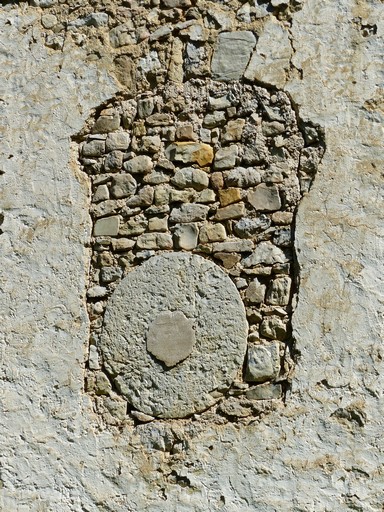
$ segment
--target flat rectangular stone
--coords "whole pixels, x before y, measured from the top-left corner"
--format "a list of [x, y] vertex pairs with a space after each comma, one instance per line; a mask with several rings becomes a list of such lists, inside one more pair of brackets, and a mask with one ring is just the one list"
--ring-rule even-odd
[[214, 220], [221, 221], [231, 219], [236, 219], [240, 218], [245, 215], [245, 206], [243, 202], [239, 202], [241, 203], [232, 204], [223, 208], [218, 209], [214, 217]]
[[119, 229], [119, 216], [110, 216], [112, 217], [107, 217], [99, 219], [95, 223], [93, 232], [94, 236], [117, 236]]
[[216, 243], [213, 244], [213, 252], [249, 252], [253, 250], [254, 245], [252, 241], [248, 240], [237, 239], [235, 240], [228, 241]]

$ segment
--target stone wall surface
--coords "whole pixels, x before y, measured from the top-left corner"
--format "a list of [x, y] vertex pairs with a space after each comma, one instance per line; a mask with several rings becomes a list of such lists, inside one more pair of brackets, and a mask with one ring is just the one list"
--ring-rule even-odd
[[[252, 511], [384, 511], [383, 379], [383, 226], [382, 193], [383, 49], [383, 3], [378, 0], [235, 2], [193, 2], [194, 8], [209, 10], [209, 41], [181, 52], [177, 37], [173, 41], [170, 74], [177, 82], [183, 67], [195, 77], [202, 63], [210, 64], [212, 56], [197, 57], [195, 53], [212, 50], [219, 39], [236, 66], [229, 65], [217, 52], [212, 61], [213, 79], [251, 80], [268, 89], [280, 88], [287, 94], [302, 120], [324, 129], [326, 150], [311, 189], [302, 197], [295, 219], [295, 241], [299, 287], [293, 319], [295, 368], [284, 399], [259, 401], [250, 422], [239, 422], [241, 402], [232, 402], [233, 410], [220, 420], [214, 411], [175, 421], [138, 417], [115, 421], [121, 414], [116, 388], [105, 398], [85, 393], [84, 381], [89, 365], [89, 323], [86, 300], [91, 253], [90, 180], [80, 169], [77, 141], [92, 115], [120, 92], [160, 78], [161, 63], [150, 49], [144, 57], [135, 51], [141, 39], [156, 46], [168, 33], [170, 23], [159, 23], [150, 36], [140, 32], [113, 27], [110, 46], [101, 43], [106, 24], [105, 12], [90, 16], [85, 6], [68, 2], [70, 22], [65, 31], [60, 17], [66, 4], [48, 0], [26, 3], [0, 2], [0, 19], [1, 253], [1, 324], [0, 509], [8, 511]], [[164, 0], [164, 6], [175, 18], [192, 3], [187, 0]], [[241, 52], [228, 34], [240, 30]], [[106, 1], [105, 6], [111, 17], [124, 16]], [[94, 406], [103, 399], [111, 418]], [[154, 13], [143, 1], [143, 5], [151, 23]], [[121, 9], [137, 9], [136, 2], [127, 2]], [[124, 44], [131, 45], [133, 51], [119, 51]], [[131, 62], [140, 62], [135, 76]], [[252, 33], [258, 36], [255, 50]], [[200, 38], [198, 28], [191, 38]]]

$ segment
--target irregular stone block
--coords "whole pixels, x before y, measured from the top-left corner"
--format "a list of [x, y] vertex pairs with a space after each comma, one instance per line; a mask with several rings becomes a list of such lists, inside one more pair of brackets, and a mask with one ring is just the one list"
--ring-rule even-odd
[[108, 133], [105, 144], [106, 150], [107, 151], [121, 150], [124, 151], [128, 149], [130, 142], [130, 138], [128, 132], [116, 132], [112, 133]]
[[176, 208], [172, 209], [170, 216], [170, 221], [176, 223], [185, 223], [201, 221], [205, 220], [207, 216], [209, 211], [209, 207], [204, 205], [196, 204], [191, 204], [183, 204], [180, 208]]
[[266, 300], [267, 304], [281, 306], [288, 305], [290, 297], [291, 284], [292, 282], [291, 277], [285, 276], [273, 280], [268, 289]]
[[166, 217], [153, 217], [148, 219], [148, 230], [152, 232], [163, 232], [167, 231], [168, 227], [168, 218]]
[[245, 378], [246, 382], [264, 382], [276, 378], [280, 370], [279, 351], [279, 345], [276, 343], [265, 346], [261, 345], [248, 347], [246, 367]]
[[120, 127], [120, 116], [116, 110], [112, 109], [108, 109], [108, 113], [104, 115], [100, 115], [100, 116], [96, 121], [92, 129], [92, 133], [107, 133], [115, 131]]
[[133, 174], [146, 174], [152, 171], [153, 167], [153, 163], [150, 157], [143, 155], [139, 155], [125, 162], [123, 166], [126, 171]]
[[253, 250], [254, 245], [252, 241], [248, 240], [241, 240], [231, 239], [230, 241], [214, 243], [213, 246], [213, 252], [249, 252]]
[[269, 217], [263, 214], [262, 214], [256, 218], [244, 218], [237, 222], [234, 227], [234, 231], [236, 235], [242, 238], [250, 238], [259, 233], [268, 229], [271, 225], [271, 221]]
[[256, 277], [249, 285], [245, 293], [245, 299], [248, 304], [259, 304], [264, 302], [265, 294], [266, 290], [266, 286], [260, 283]]
[[100, 278], [102, 283], [107, 283], [107, 284], [115, 281], [121, 278], [122, 274], [122, 269], [119, 267], [103, 267], [100, 271]]
[[231, 219], [236, 219], [240, 218], [245, 215], [245, 206], [242, 202], [240, 203], [232, 204], [227, 206], [223, 208], [218, 209], [214, 217], [214, 220], [221, 221]]
[[99, 140], [95, 139], [97, 140], [91, 140], [83, 145], [82, 150], [82, 156], [85, 157], [92, 158], [90, 157], [94, 157], [96, 158], [102, 156], [105, 152], [105, 144], [106, 144], [104, 140]]
[[245, 123], [245, 119], [239, 118], [240, 119], [230, 120], [224, 128], [222, 135], [222, 141], [227, 142], [231, 142], [240, 141]]
[[209, 183], [209, 177], [207, 173], [201, 170], [192, 168], [184, 168], [176, 171], [175, 175], [171, 178], [171, 182], [175, 185], [180, 188], [186, 188], [191, 187], [195, 189], [200, 191], [208, 187]]
[[249, 268], [261, 264], [272, 265], [276, 263], [284, 263], [288, 261], [288, 259], [282, 250], [275, 246], [270, 242], [262, 242], [257, 246], [252, 255], [247, 258], [242, 262], [244, 267]]
[[253, 400], [268, 400], [277, 399], [281, 398], [282, 394], [282, 388], [281, 384], [264, 384], [251, 388], [246, 391], [246, 398]]
[[253, 81], [255, 80], [281, 88], [285, 86], [287, 78], [286, 73], [290, 66], [290, 60], [292, 51], [289, 36], [288, 30], [276, 21], [272, 20], [266, 23], [257, 43], [255, 51], [244, 74], [245, 78]]
[[213, 149], [210, 145], [196, 142], [176, 142], [168, 147], [166, 151], [167, 157], [172, 161], [186, 163], [197, 163], [202, 167], [211, 164], [213, 160]]
[[121, 169], [123, 164], [123, 153], [120, 151], [112, 151], [106, 155], [104, 163], [104, 168], [105, 172], [114, 172]]
[[281, 209], [281, 201], [278, 189], [276, 185], [269, 186], [264, 183], [258, 185], [255, 189], [248, 192], [247, 198], [250, 204], [258, 211], [275, 211]]
[[131, 197], [136, 192], [137, 184], [135, 179], [129, 174], [120, 174], [113, 176], [111, 188], [112, 197], [119, 198]]
[[197, 245], [198, 234], [199, 232], [197, 225], [193, 223], [189, 224], [184, 224], [177, 226], [174, 232], [174, 240], [176, 248], [180, 249], [189, 250], [193, 250]]
[[253, 168], [247, 168], [239, 167], [230, 171], [225, 177], [225, 182], [227, 186], [232, 187], [248, 188], [257, 185], [261, 183], [261, 179], [260, 172]]
[[251, 31], [238, 31], [236, 32], [224, 32], [219, 34], [217, 45], [213, 55], [211, 66], [212, 78], [219, 81], [224, 81], [239, 80], [242, 76], [247, 66], [251, 54], [257, 40]]
[[219, 198], [221, 206], [224, 207], [230, 204], [235, 203], [241, 200], [241, 189], [237, 188], [229, 188], [227, 189], [223, 189], [219, 190]]
[[238, 155], [238, 145], [230, 145], [232, 146], [222, 148], [218, 150], [215, 156], [214, 165], [214, 170], [224, 170], [233, 168], [236, 164], [236, 160]]
[[220, 242], [226, 240], [226, 232], [224, 227], [222, 224], [208, 223], [200, 227], [199, 238], [200, 243], [216, 242]]
[[263, 317], [264, 318], [260, 326], [260, 334], [266, 338], [270, 339], [274, 339], [282, 341], [285, 339], [287, 332], [287, 328], [285, 323], [280, 317], [276, 316]]
[[163, 249], [172, 249], [173, 245], [171, 235], [164, 233], [146, 233], [139, 236], [136, 243], [137, 247], [140, 249], [156, 250]]

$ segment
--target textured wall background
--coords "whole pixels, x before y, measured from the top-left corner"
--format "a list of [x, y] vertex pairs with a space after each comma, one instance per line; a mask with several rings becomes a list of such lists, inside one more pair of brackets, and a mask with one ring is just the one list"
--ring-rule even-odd
[[85, 292], [89, 254], [86, 246], [90, 233], [88, 185], [77, 169], [76, 156], [71, 150], [70, 138], [80, 130], [93, 109], [120, 89], [108, 56], [90, 60], [88, 47], [72, 43], [70, 37], [57, 51], [46, 48], [42, 34], [40, 7], [2, 3], [0, 16], [1, 206], [4, 216], [1, 238], [1, 346], [2, 368], [1, 403], [1, 509], [9, 511], [125, 511], [258, 510], [327, 511], [342, 510], [383, 511], [383, 487], [383, 271], [382, 155], [383, 73], [382, 66], [383, 4], [378, 1], [347, 0], [318, 2], [307, 0], [293, 16], [290, 31], [293, 69], [284, 87], [300, 110], [302, 117], [325, 127], [327, 150], [313, 187], [300, 205], [296, 229], [296, 242], [302, 282], [293, 324], [299, 355], [289, 400], [247, 428], [229, 423], [219, 426], [205, 422], [154, 422], [134, 428], [106, 429], [92, 410], [91, 401], [83, 391], [86, 342], [88, 338]]

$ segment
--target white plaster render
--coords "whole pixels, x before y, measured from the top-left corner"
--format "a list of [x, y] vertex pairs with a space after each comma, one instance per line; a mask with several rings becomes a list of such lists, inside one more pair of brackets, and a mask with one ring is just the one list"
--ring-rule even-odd
[[[88, 254], [84, 246], [90, 235], [87, 185], [77, 173], [70, 154], [70, 137], [81, 128], [91, 109], [115, 93], [118, 86], [94, 64], [85, 63], [85, 52], [72, 46], [52, 54], [35, 41], [38, 30], [28, 8], [10, 6], [0, 13], [0, 30], [2, 185], [1, 207], [4, 212], [1, 273], [2, 367], [0, 431], [1, 474], [0, 509], [10, 511], [193, 511], [208, 510], [249, 511], [381, 511], [383, 507], [383, 314], [383, 282], [382, 111], [380, 105], [382, 63], [383, 7], [382, 2], [308, 0], [292, 20], [293, 65], [302, 70], [302, 78], [293, 73], [286, 86], [302, 116], [325, 127], [327, 151], [313, 188], [299, 207], [296, 236], [301, 278], [298, 307], [293, 319], [299, 355], [289, 400], [255, 424], [243, 428], [232, 424], [196, 426], [158, 422], [114, 432], [101, 428], [82, 389], [84, 352], [87, 339], [87, 317], [83, 301]], [[376, 35], [364, 37], [357, 18], [364, 24], [377, 24]]]

